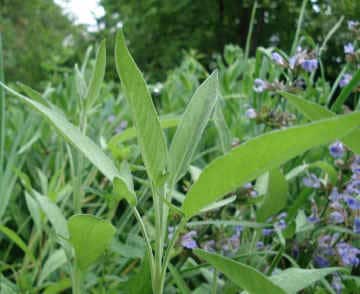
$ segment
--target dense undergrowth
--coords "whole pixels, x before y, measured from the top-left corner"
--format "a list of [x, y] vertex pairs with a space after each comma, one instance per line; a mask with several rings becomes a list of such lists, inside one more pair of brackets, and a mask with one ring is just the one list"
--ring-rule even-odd
[[[254, 57], [235, 45], [226, 45], [223, 54], [214, 57], [212, 74], [190, 53], [185, 56], [180, 66], [169, 73], [166, 81], [147, 86], [128, 51], [121, 31], [116, 37], [115, 60], [121, 83], [103, 80], [106, 62], [105, 43], [101, 43], [96, 55], [89, 49], [82, 64], [65, 73], [62, 82], [52, 83], [41, 94], [22, 84], [2, 85], [1, 99], [0, 200], [0, 293], [171, 293], [240, 293], [242, 289], [249, 293], [358, 293], [360, 286], [359, 234], [360, 230], [360, 149], [359, 52], [355, 41], [344, 45], [346, 64], [340, 64], [337, 81], [327, 81], [322, 56], [331, 37], [343, 22], [341, 18], [322, 44], [317, 44], [309, 37], [302, 37], [298, 28], [292, 51], [287, 53], [278, 48], [258, 48]], [[360, 38], [360, 23], [349, 20], [348, 28], [356, 41]]]

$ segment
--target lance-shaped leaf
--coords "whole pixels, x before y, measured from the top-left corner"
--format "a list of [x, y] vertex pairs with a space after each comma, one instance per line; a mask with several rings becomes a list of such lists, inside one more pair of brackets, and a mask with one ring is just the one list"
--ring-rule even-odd
[[126, 161], [123, 161], [121, 165], [120, 172], [121, 175], [128, 185], [125, 184], [125, 182], [116, 177], [115, 178], [113, 182], [114, 186], [114, 188], [113, 192], [118, 201], [119, 201], [124, 198], [131, 206], [136, 206], [137, 202], [137, 199], [135, 195], [133, 181], [129, 165]]
[[161, 128], [155, 107], [145, 81], [141, 73], [126, 46], [124, 37], [122, 31], [119, 31], [116, 37], [115, 54], [116, 67], [128, 102], [132, 111], [133, 118], [142, 155], [149, 177], [156, 183], [160, 182], [165, 172], [165, 166], [167, 158], [167, 147], [164, 134]]
[[124, 182], [124, 187], [128, 187], [128, 193], [134, 193], [130, 187], [130, 184], [125, 181], [110, 158], [89, 138], [82, 133], [79, 128], [70, 123], [60, 112], [55, 109], [50, 108], [40, 103], [18, 93], [0, 82], [0, 84], [8, 91], [23, 102], [35, 109], [55, 127], [64, 138], [87, 157], [89, 161], [93, 164], [112, 182], [115, 177]]
[[99, 95], [101, 87], [104, 77], [105, 73], [106, 61], [106, 43], [104, 39], [101, 43], [96, 56], [96, 60], [95, 65], [85, 97], [86, 103], [91, 106], [95, 101]]
[[109, 245], [115, 233], [115, 229], [109, 221], [101, 219], [91, 215], [79, 214], [71, 217], [68, 221], [68, 228], [70, 236], [70, 242], [73, 246], [75, 251], [75, 256], [76, 262], [80, 269], [84, 270], [97, 260], [105, 251]]
[[249, 293], [254, 294], [287, 294], [284, 290], [273, 282], [267, 277], [256, 269], [249, 266], [222, 256], [217, 254], [207, 252], [203, 250], [195, 249], [194, 251], [197, 256], [205, 260], [221, 272], [235, 284]]
[[[308, 101], [297, 96], [286, 92], [280, 92], [280, 94], [288, 100], [292, 105], [296, 107], [298, 111], [304, 115], [308, 120], [313, 121], [337, 116], [336, 114], [328, 109], [318, 104]], [[342, 138], [342, 141], [351, 149], [356, 153], [360, 153], [360, 129], [358, 128], [351, 132], [346, 136]]]
[[170, 177], [174, 180], [176, 180], [186, 172], [190, 164], [193, 154], [195, 151], [201, 138], [203, 132], [210, 118], [217, 101], [218, 77], [217, 72], [213, 72], [200, 86], [195, 92], [191, 100], [187, 106], [180, 123], [172, 140], [169, 152], [169, 167]]
[[333, 273], [337, 271], [347, 271], [343, 268], [333, 267], [334, 268], [312, 269], [311, 270], [296, 268], [291, 268], [284, 271], [269, 278], [272, 282], [278, 285], [283, 289], [289, 294], [296, 294], [301, 290], [306, 288], [310, 286], [317, 281], [323, 278], [327, 275]]
[[351, 113], [353, 114], [344, 115], [282, 130], [273, 131], [250, 140], [236, 148], [227, 154], [218, 158], [212, 162], [204, 169], [199, 178], [190, 189], [183, 204], [183, 212], [188, 218], [199, 212], [202, 208], [206, 206], [239, 187], [292, 158], [315, 146], [326, 144], [337, 138], [341, 138], [360, 125], [360, 113]]
[[257, 221], [262, 222], [266, 221], [269, 217], [277, 213], [282, 210], [285, 206], [287, 201], [288, 189], [288, 184], [285, 178], [281, 172], [279, 168], [275, 168], [264, 175], [262, 181], [265, 187], [265, 195], [264, 199], [261, 203], [256, 213]]

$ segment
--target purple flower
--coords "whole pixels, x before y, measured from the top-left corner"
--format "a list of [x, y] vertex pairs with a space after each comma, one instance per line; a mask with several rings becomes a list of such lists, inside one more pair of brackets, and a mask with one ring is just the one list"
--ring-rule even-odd
[[338, 275], [334, 275], [332, 280], [331, 285], [335, 291], [337, 293], [335, 294], [340, 294], [342, 291], [343, 285], [342, 285], [340, 277]]
[[238, 235], [236, 234], [232, 235], [228, 240], [228, 244], [229, 246], [228, 248], [230, 247], [233, 251], [237, 251], [240, 245], [240, 239]]
[[255, 119], [257, 117], [257, 113], [255, 109], [254, 108], [250, 108], [246, 110], [245, 114], [247, 118], [251, 119]]
[[353, 226], [353, 230], [356, 234], [360, 234], [360, 217], [355, 217]]
[[339, 158], [343, 157], [345, 150], [344, 145], [339, 141], [337, 141], [335, 142], [329, 146], [329, 151], [332, 157], [336, 159]]
[[331, 192], [329, 196], [330, 201], [333, 202], [338, 202], [341, 198], [342, 200], [342, 195], [338, 192], [338, 188], [336, 187], [334, 187]]
[[189, 249], [193, 249], [198, 247], [196, 242], [193, 238], [197, 236], [197, 232], [193, 230], [191, 231], [190, 231], [184, 235], [182, 237], [180, 242], [183, 247]]
[[277, 217], [277, 219], [285, 219], [286, 218], [288, 214], [285, 212], [280, 213]]
[[266, 90], [268, 87], [267, 83], [263, 80], [258, 78], [257, 79], [256, 78], [254, 82], [254, 86], [253, 88], [255, 92], [260, 93]]
[[360, 22], [351, 20], [349, 21], [348, 22], [348, 29], [352, 30], [356, 29], [356, 27], [360, 24], [358, 23]]
[[354, 54], [354, 47], [352, 43], [347, 43], [349, 44], [344, 45], [344, 53], [347, 54]]
[[343, 214], [337, 211], [333, 211], [335, 212], [330, 213], [329, 217], [329, 221], [332, 223], [336, 224], [340, 224], [344, 222], [345, 218]]
[[115, 130], [116, 133], [120, 133], [127, 128], [128, 125], [128, 121], [124, 120], [123, 119]]
[[350, 196], [346, 196], [345, 198], [344, 196], [344, 199], [346, 203], [351, 210], [356, 210], [360, 209], [360, 201], [355, 198]]
[[256, 244], [256, 248], [259, 250], [264, 248], [264, 243], [262, 241], [258, 241]]
[[355, 194], [360, 195], [360, 180], [355, 179], [353, 180], [347, 185], [346, 190], [349, 194]]
[[353, 247], [349, 244], [344, 242], [341, 242], [336, 245], [336, 249], [339, 256], [342, 264], [346, 266], [355, 266], [359, 265], [360, 261], [358, 257], [356, 257], [360, 254], [360, 250], [357, 248]]
[[269, 228], [266, 228], [262, 230], [262, 234], [265, 236], [269, 236], [273, 234], [274, 230]]
[[352, 75], [347, 73], [345, 73], [341, 78], [339, 82], [339, 86], [342, 88], [346, 86], [351, 81], [352, 77]]
[[247, 183], [242, 187], [245, 189], [252, 189], [253, 185], [251, 183]]
[[256, 190], [252, 190], [251, 192], [250, 190], [250, 196], [251, 198], [255, 198], [259, 196], [257, 191]]
[[285, 65], [285, 61], [283, 57], [278, 53], [277, 52], [273, 52], [272, 55], [272, 60], [277, 64], [283, 66]]
[[308, 72], [312, 72], [317, 69], [318, 65], [318, 61], [315, 59], [306, 59], [308, 60], [304, 60], [301, 64], [302, 68], [306, 71]]
[[289, 58], [289, 65], [291, 69], [294, 69], [297, 61], [297, 57], [296, 55]]
[[330, 266], [330, 262], [324, 257], [319, 255], [315, 255], [313, 261], [314, 259], [314, 265], [318, 268], [324, 268]]
[[239, 225], [235, 227], [235, 236], [236, 234], [239, 238], [240, 237], [242, 230], [243, 232], [243, 227], [240, 225]]
[[356, 174], [360, 174], [360, 156], [356, 156], [354, 161], [352, 162], [351, 167], [352, 172]]
[[108, 120], [109, 123], [113, 123], [114, 122], [116, 118], [115, 115], [109, 115]]
[[303, 178], [303, 182], [306, 187], [315, 188], [320, 188], [320, 181], [316, 175], [312, 173], [307, 176], [308, 177]]
[[276, 224], [275, 222], [275, 226], [281, 230], [284, 230], [287, 226], [286, 221], [284, 219], [280, 219]]

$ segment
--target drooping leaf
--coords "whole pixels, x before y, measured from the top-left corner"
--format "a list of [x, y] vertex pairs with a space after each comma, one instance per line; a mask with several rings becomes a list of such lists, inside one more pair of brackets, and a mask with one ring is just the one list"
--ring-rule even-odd
[[[280, 92], [281, 95], [286, 98], [292, 105], [296, 107], [298, 111], [304, 115], [308, 120], [313, 121], [328, 118], [334, 117], [337, 115], [328, 109], [320, 105], [310, 101], [308, 101], [297, 96], [286, 92]], [[351, 149], [356, 153], [360, 153], [360, 140], [358, 139], [360, 136], [360, 129], [357, 128], [342, 138], [342, 141]]]
[[87, 89], [87, 92], [85, 97], [86, 103], [90, 103], [87, 105], [92, 105], [98, 97], [104, 77], [105, 73], [106, 61], [106, 43], [104, 39], [101, 43], [97, 53], [95, 65], [89, 85]]
[[288, 184], [285, 178], [278, 167], [269, 171], [266, 180], [266, 190], [264, 199], [261, 203], [256, 213], [257, 221], [262, 222], [266, 221], [269, 217], [281, 211], [285, 206], [287, 201], [288, 189]]
[[[94, 164], [111, 182], [116, 177], [122, 181], [124, 181], [124, 186], [129, 185], [121, 176], [111, 159], [90, 139], [81, 133], [80, 129], [73, 125], [62, 115], [57, 111], [51, 108], [49, 108], [38, 102], [30, 99], [18, 93], [0, 82], [0, 84], [8, 91], [23, 102], [32, 107], [39, 112], [50, 121], [50, 122], [60, 133], [67, 140], [76, 148], [84, 154], [92, 164]], [[129, 193], [132, 193], [129, 188]]]
[[0, 225], [0, 232], [4, 234], [6, 236], [13, 242], [22, 250], [23, 250], [26, 255], [33, 261], [35, 261], [35, 258], [32, 252], [24, 242], [18, 235], [18, 234], [9, 228], [2, 225]]
[[71, 217], [68, 221], [68, 227], [70, 238], [70, 242], [73, 246], [75, 251], [75, 257], [77, 264], [81, 270], [85, 270], [87, 268], [93, 263], [104, 253], [115, 233], [115, 229], [110, 222], [91, 215], [79, 214]]
[[344, 271], [344, 268], [333, 267], [335, 268], [309, 269], [291, 268], [284, 271], [269, 278], [271, 281], [283, 289], [289, 294], [296, 294], [301, 290], [306, 288], [310, 286], [315, 282], [323, 278], [327, 275], [333, 273], [337, 271]]
[[326, 144], [335, 139], [345, 135], [360, 125], [360, 113], [351, 113], [353, 114], [344, 115], [282, 130], [274, 131], [252, 139], [236, 148], [227, 154], [218, 158], [209, 164], [203, 171], [200, 176], [198, 181], [193, 184], [188, 193], [183, 204], [183, 212], [188, 218], [199, 212], [202, 208], [206, 206], [239, 187], [268, 171], [311, 148], [322, 144]]
[[169, 167], [170, 177], [174, 180], [176, 180], [186, 172], [191, 162], [192, 157], [202, 136], [202, 134], [210, 118], [217, 101], [218, 89], [218, 73], [215, 71], [205, 80], [195, 92], [185, 110], [172, 141], [169, 151]]
[[120, 172], [120, 173], [122, 177], [128, 184], [126, 186], [124, 181], [116, 177], [115, 178], [113, 182], [114, 188], [113, 192], [115, 197], [119, 201], [124, 198], [131, 206], [136, 206], [137, 202], [137, 199], [135, 195], [133, 184], [133, 182], [130, 169], [127, 162], [123, 161], [121, 165]]
[[116, 36], [115, 57], [117, 71], [121, 81], [124, 92], [131, 109], [136, 130], [139, 144], [144, 162], [149, 176], [155, 183], [160, 183], [165, 172], [165, 168], [167, 157], [167, 146], [164, 134], [161, 128], [157, 113], [150, 94], [145, 81], [141, 73], [126, 46], [124, 37], [122, 31], [119, 31]]
[[209, 263], [225, 275], [229, 279], [233, 282], [238, 286], [246, 291], [251, 294], [287, 294], [284, 290], [273, 282], [267, 277], [256, 269], [249, 266], [217, 254], [207, 252], [199, 249], [195, 249], [194, 251], [197, 256], [203, 259]]

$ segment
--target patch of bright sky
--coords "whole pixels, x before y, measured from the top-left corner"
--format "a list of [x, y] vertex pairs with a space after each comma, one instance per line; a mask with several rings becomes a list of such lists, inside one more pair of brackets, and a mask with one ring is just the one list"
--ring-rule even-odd
[[99, 5], [98, 0], [55, 0], [55, 3], [62, 7], [65, 13], [70, 15], [74, 20], [75, 24], [82, 24], [87, 25], [89, 30], [96, 30], [96, 18], [102, 17], [105, 13], [103, 6]]

